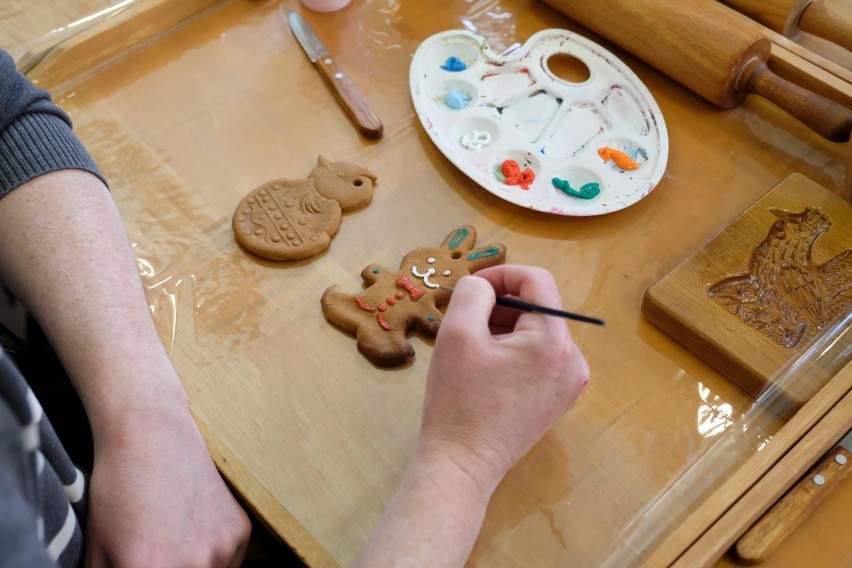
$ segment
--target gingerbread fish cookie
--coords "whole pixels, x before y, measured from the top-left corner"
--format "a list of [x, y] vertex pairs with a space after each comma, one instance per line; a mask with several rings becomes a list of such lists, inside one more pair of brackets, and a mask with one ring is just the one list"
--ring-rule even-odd
[[250, 192], [238, 205], [233, 216], [232, 226], [237, 242], [254, 254], [273, 260], [296, 260], [316, 255], [326, 249], [339, 228], [343, 212], [369, 205], [377, 177], [367, 169], [345, 161], [332, 162], [321, 155], [307, 179], [281, 179], [268, 182]]
[[344, 331], [355, 334], [359, 350], [374, 364], [382, 366], [397, 366], [410, 361], [415, 355], [413, 348], [407, 340], [407, 332], [413, 328], [430, 336], [436, 336], [442, 315], [437, 306], [450, 302], [451, 288], [461, 277], [505, 261], [506, 247], [499, 243], [474, 249], [477, 231], [471, 226], [464, 225], [450, 233], [440, 247], [420, 248], [408, 253], [403, 259], [397, 272], [375, 264], [366, 267], [360, 274], [367, 288], [356, 294], [347, 293], [338, 285], [330, 286], [321, 297], [322, 312], [328, 321]]

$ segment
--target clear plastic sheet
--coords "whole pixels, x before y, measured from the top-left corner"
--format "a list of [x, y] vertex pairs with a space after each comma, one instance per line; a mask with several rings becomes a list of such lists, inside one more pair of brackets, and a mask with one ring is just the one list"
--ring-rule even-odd
[[0, 19], [3, 23], [0, 33], [0, 46], [12, 54], [22, 72], [26, 72], [36, 65], [52, 47], [73, 36], [114, 17], [138, 0], [78, 0], [60, 3], [42, 0], [36, 0], [29, 2], [4, 2], [0, 8]]
[[684, 467], [624, 528], [602, 566], [611, 567], [638, 565], [659, 544], [660, 540], [716, 489], [721, 482], [735, 476], [739, 467], [755, 452], [759, 452], [772, 442], [772, 435], [777, 429], [776, 403], [782, 402], [784, 387], [806, 378], [814, 380], [815, 385], [825, 385], [838, 372], [852, 361], [852, 312], [815, 338], [772, 376], [771, 383], [756, 399], [753, 405], [736, 419], [726, 418], [724, 430], [713, 445], [691, 457]]
[[[304, 13], [338, 61], [382, 117], [386, 136], [378, 144], [359, 137], [286, 27], [286, 10], [301, 9], [297, 1], [235, 0], [220, 5], [79, 81], [49, 85], [108, 179], [129, 232], [155, 322], [189, 393], [192, 407], [221, 469], [261, 516], [313, 564], [349, 564], [394, 493], [416, 435], [431, 341], [415, 335], [416, 361], [404, 369], [378, 370], [357, 353], [353, 339], [325, 323], [318, 297], [332, 283], [357, 290], [361, 268], [375, 261], [393, 267], [408, 250], [440, 240], [458, 224], [474, 223], [482, 241], [504, 241], [512, 263], [547, 265], [560, 283], [566, 308], [606, 319], [606, 329], [571, 324], [572, 334], [590, 362], [594, 380], [582, 399], [508, 475], [494, 495], [471, 566], [634, 565], [691, 505], [680, 494], [696, 499], [770, 440], [783, 421], [759, 410], [750, 397], [640, 316], [643, 291], [793, 170], [840, 194], [846, 172], [844, 147], [826, 143], [755, 97], [727, 113], [715, 109], [627, 54], [610, 46], [647, 84], [665, 115], [672, 145], [667, 175], [650, 197], [617, 214], [588, 219], [563, 218], [517, 208], [473, 184], [435, 149], [413, 112], [408, 89], [408, 68], [413, 52], [426, 37], [447, 29], [467, 29], [483, 35], [496, 53], [509, 50], [540, 29], [563, 26], [600, 41], [542, 3], [499, 0], [433, 2], [358, 0], [337, 13]], [[276, 264], [250, 255], [234, 242], [230, 223], [235, 205], [253, 188], [274, 178], [307, 176], [319, 155], [358, 162], [377, 173], [380, 181], [371, 206], [346, 215], [328, 251], [305, 261]], [[724, 464], [711, 456], [735, 445]]]

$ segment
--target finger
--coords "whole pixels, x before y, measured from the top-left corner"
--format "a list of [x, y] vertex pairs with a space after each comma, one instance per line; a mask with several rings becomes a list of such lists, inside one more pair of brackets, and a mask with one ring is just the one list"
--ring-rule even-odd
[[523, 312], [518, 310], [503, 306], [495, 305], [489, 322], [492, 330], [497, 329], [512, 331], [516, 324], [519, 317]]
[[239, 568], [243, 563], [247, 550], [250, 540], [246, 539], [239, 545], [230, 564], [229, 563], [228, 568]]
[[474, 329], [488, 329], [489, 320], [495, 305], [495, 294], [492, 285], [487, 281], [475, 276], [465, 276], [456, 283], [451, 298], [439, 329], [447, 327], [458, 327]]
[[[487, 280], [494, 288], [496, 294], [513, 296], [528, 302], [557, 309], [562, 309], [561, 296], [551, 273], [544, 268], [515, 265], [501, 265], [477, 271], [476, 276]], [[568, 335], [567, 327], [564, 322], [557, 318], [528, 312], [520, 312], [515, 326], [516, 330], [541, 330], [546, 329], [548, 333], [554, 333], [558, 336]]]
[[499, 265], [477, 271], [476, 276], [484, 279], [490, 282], [496, 295], [505, 295], [514, 296], [525, 301], [556, 308], [561, 308], [561, 298], [552, 275], [548, 270], [539, 267], [516, 265]]

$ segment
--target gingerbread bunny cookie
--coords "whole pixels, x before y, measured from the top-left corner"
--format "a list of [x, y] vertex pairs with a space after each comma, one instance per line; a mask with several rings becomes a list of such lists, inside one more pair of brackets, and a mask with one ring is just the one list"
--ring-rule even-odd
[[337, 285], [329, 287], [321, 298], [323, 314], [330, 323], [347, 332], [355, 334], [359, 350], [374, 364], [382, 366], [398, 366], [414, 358], [414, 350], [406, 338], [408, 330], [414, 328], [430, 336], [436, 336], [442, 315], [437, 307], [449, 302], [452, 287], [461, 277], [504, 262], [506, 249], [502, 243], [475, 248], [476, 232], [472, 226], [465, 225], [450, 233], [440, 247], [420, 248], [409, 253], [403, 258], [398, 271], [389, 270], [379, 265], [369, 265], [360, 273], [366, 287], [361, 293], [349, 294]]
[[233, 216], [232, 225], [236, 240], [249, 251], [272, 260], [296, 260], [316, 255], [327, 248], [340, 226], [342, 212], [368, 205], [377, 177], [367, 169], [345, 161], [331, 162], [321, 155], [307, 179], [281, 179], [268, 182], [250, 192], [238, 205]]

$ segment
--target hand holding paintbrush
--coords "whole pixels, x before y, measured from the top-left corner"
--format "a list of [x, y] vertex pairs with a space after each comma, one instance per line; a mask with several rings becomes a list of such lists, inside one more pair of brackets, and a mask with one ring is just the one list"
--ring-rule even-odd
[[[567, 319], [600, 325], [606, 325], [602, 319], [544, 306], [528, 302], [514, 297], [497, 295], [495, 301], [496, 305], [534, 313], [559, 317]], [[441, 287], [446, 290], [453, 291], [453, 287]]]
[[[507, 471], [542, 438], [549, 428], [575, 403], [589, 381], [589, 367], [565, 324], [552, 317], [536, 317], [494, 309], [493, 293], [521, 297], [537, 304], [558, 305], [561, 297], [551, 274], [544, 269], [513, 265], [498, 265], [476, 271], [476, 276], [459, 278], [437, 334], [427, 376], [420, 433], [398, 491], [353, 566], [362, 567], [393, 564], [401, 553], [413, 566], [464, 565], [475, 542], [490, 497]], [[441, 547], [430, 546], [429, 542], [442, 542]]]

